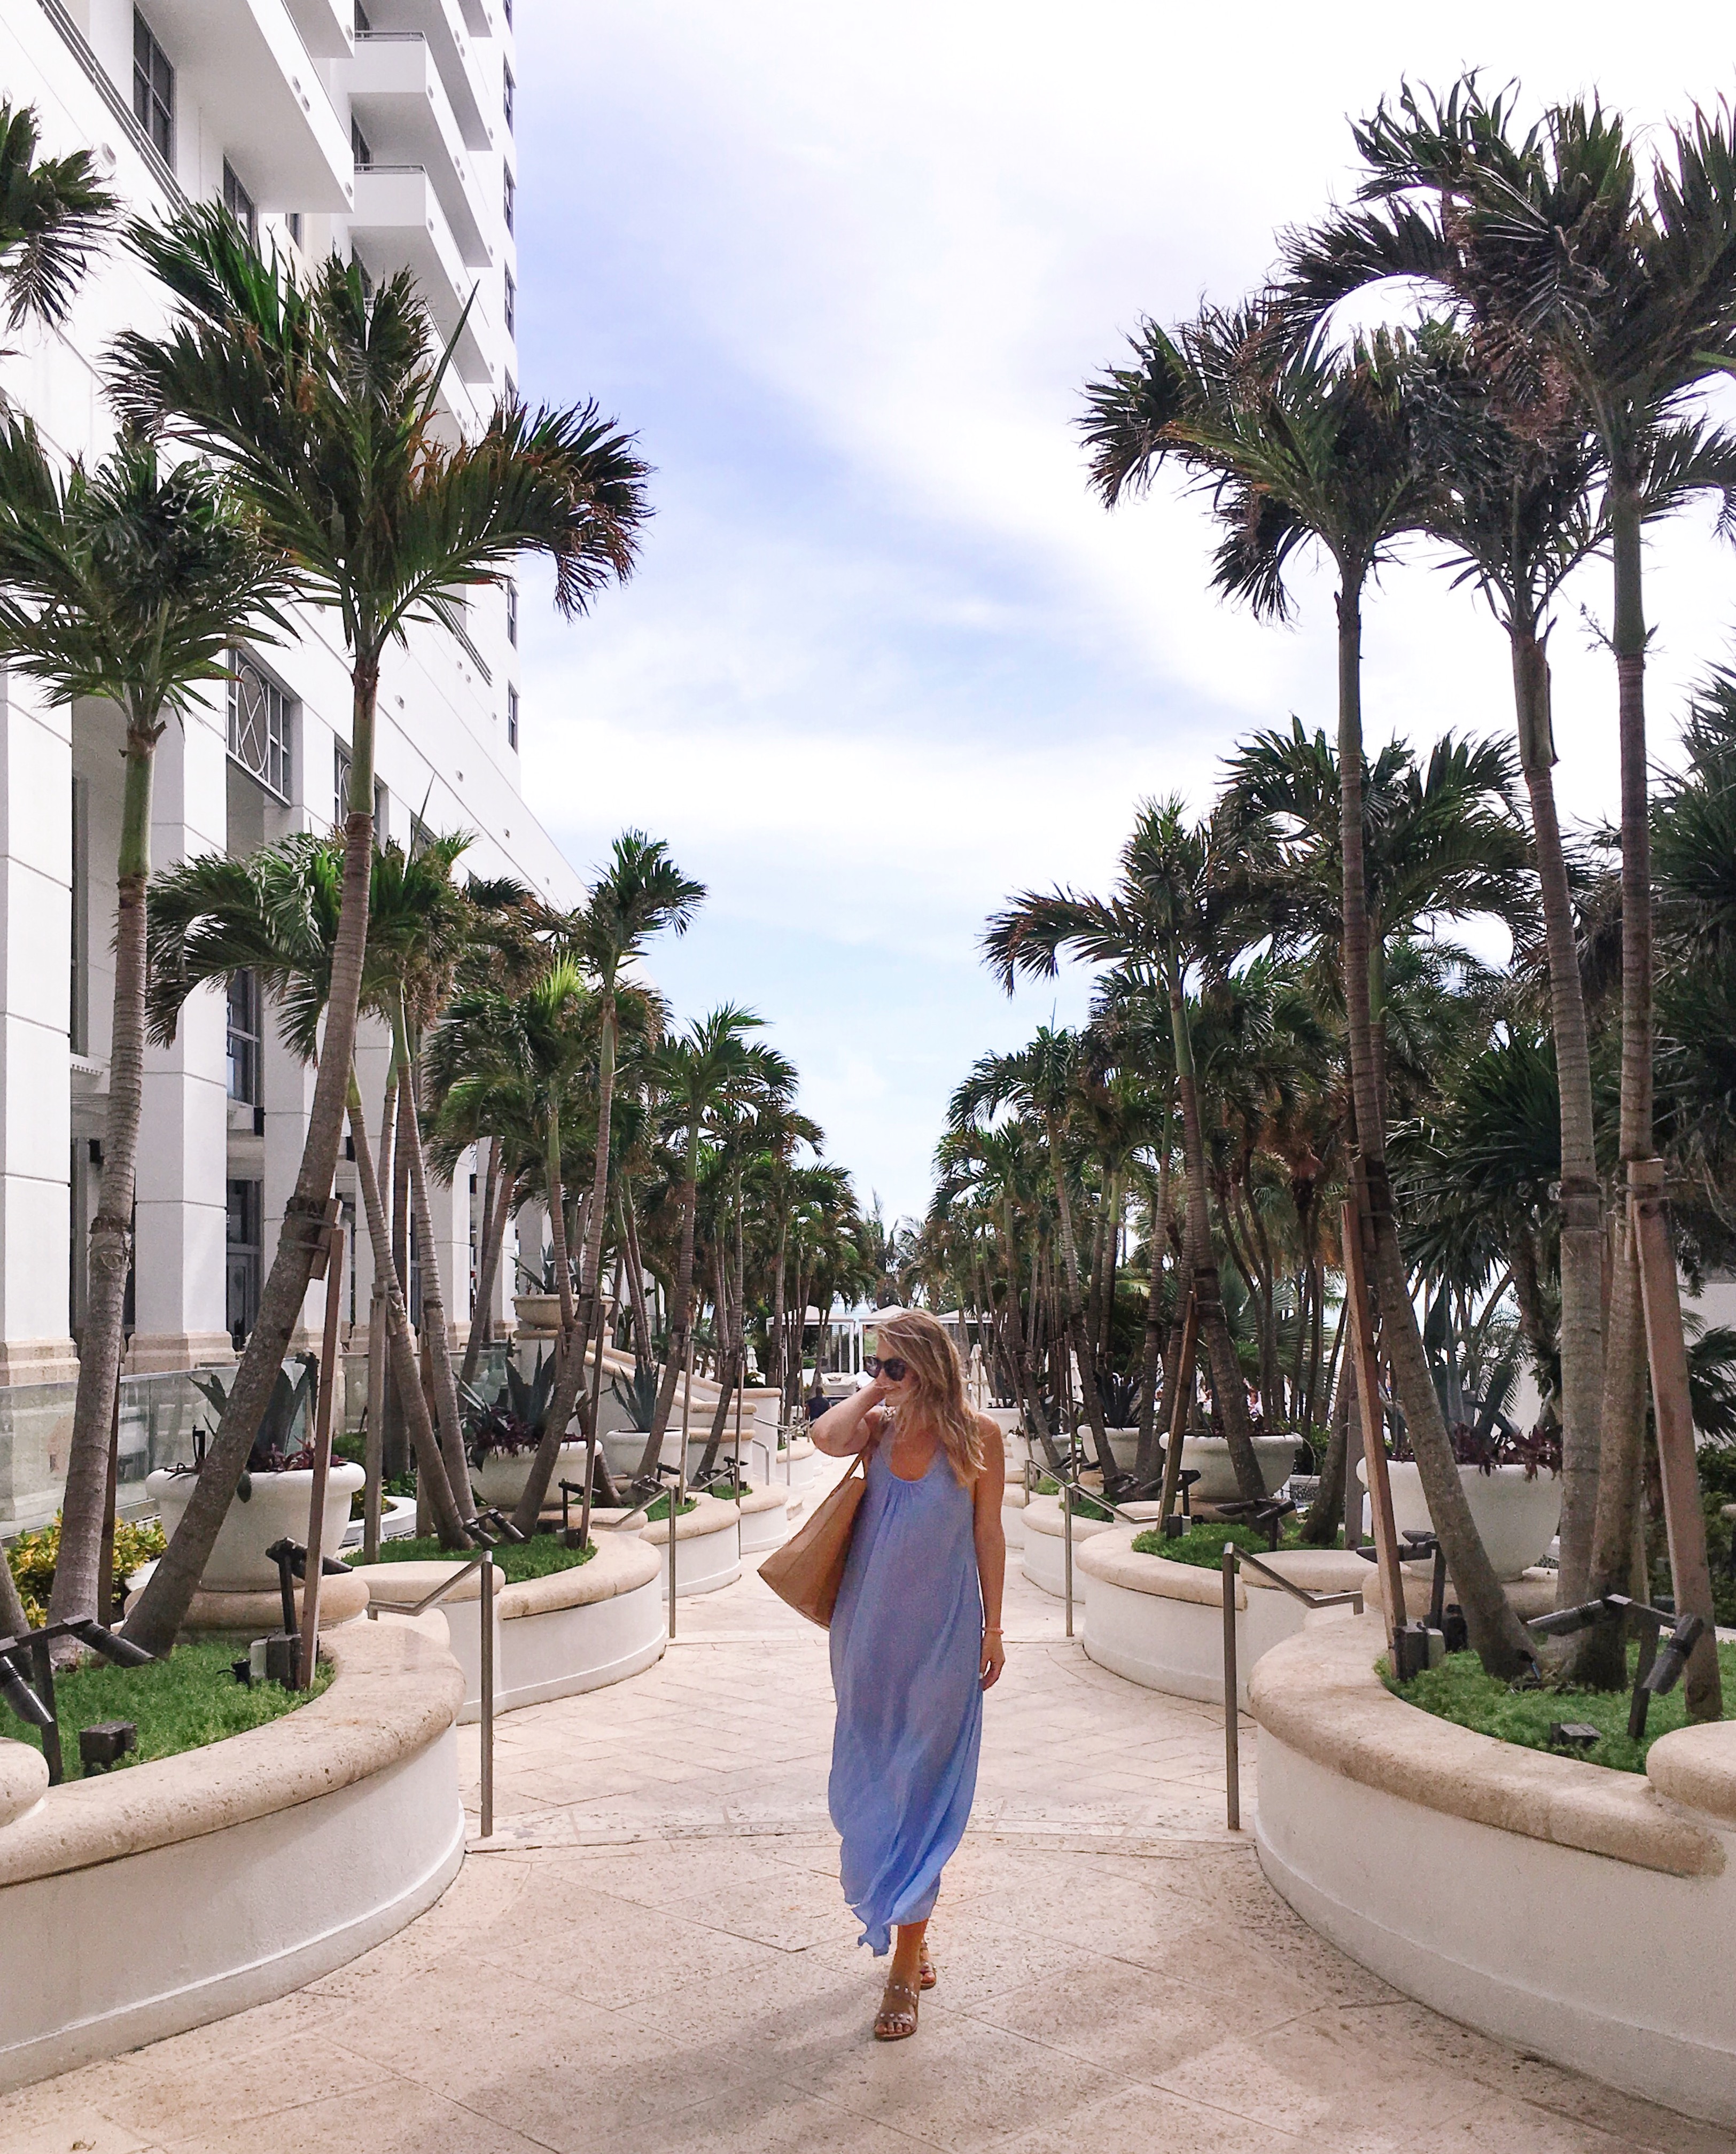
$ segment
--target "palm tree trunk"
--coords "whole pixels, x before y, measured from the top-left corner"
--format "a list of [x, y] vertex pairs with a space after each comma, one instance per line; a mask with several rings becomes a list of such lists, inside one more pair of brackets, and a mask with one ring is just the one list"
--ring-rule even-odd
[[1051, 1113], [1045, 1119], [1052, 1172], [1056, 1191], [1062, 1252], [1068, 1337], [1078, 1362], [1084, 1406], [1092, 1433], [1098, 1465], [1107, 1485], [1115, 1480], [1117, 1470], [1107, 1442], [1103, 1410], [1097, 1381], [1095, 1343], [1085, 1321], [1081, 1300], [1070, 1200], [1055, 1119]]
[[329, 1203], [345, 1122], [366, 945], [373, 837], [372, 797], [378, 656], [372, 650], [353, 662], [352, 759], [342, 889], [322, 1044], [304, 1151], [254, 1326], [183, 1519], [124, 1627], [130, 1641], [156, 1654], [169, 1650], [191, 1605], [261, 1424], [305, 1297], [315, 1258], [325, 1243]]
[[785, 1290], [788, 1225], [787, 1212], [780, 1212], [774, 1276], [772, 1333], [774, 1367], [770, 1373], [782, 1401], [785, 1389], [787, 1351]]
[[551, 1107], [545, 1152], [545, 1177], [555, 1269], [561, 1304], [561, 1330], [557, 1358], [557, 1376], [548, 1416], [519, 1500], [512, 1515], [517, 1530], [528, 1536], [534, 1532], [560, 1451], [585, 1385], [586, 1328], [574, 1295], [567, 1235], [558, 1110]]
[[[1398, 1240], [1384, 1154], [1384, 1122], [1371, 1014], [1371, 942], [1364, 856], [1363, 750], [1360, 691], [1360, 594], [1348, 573], [1338, 598], [1339, 738], [1342, 873], [1342, 966], [1356, 1137], [1363, 1171], [1366, 1215], [1372, 1233], [1375, 1279], [1387, 1352], [1394, 1370], [1430, 1515], [1465, 1613], [1471, 1641], [1488, 1674], [1509, 1682], [1534, 1659], [1526, 1633], [1508, 1601], [1473, 1524], [1433, 1386]], [[1382, 1440], [1377, 1420], [1368, 1433], [1371, 1443]]]
[[421, 1342], [432, 1376], [440, 1443], [450, 1488], [461, 1517], [467, 1523], [475, 1514], [450, 1347], [442, 1274], [428, 1197], [419, 1110], [419, 1061], [406, 1036], [401, 1042], [406, 1106], [406, 1136], [416, 1235], [420, 1248], [422, 1312]]
[[640, 1248], [636, 1207], [631, 1187], [624, 1187], [620, 1196], [620, 1207], [626, 1253], [626, 1272], [634, 1334], [636, 1365], [650, 1368], [654, 1360], [653, 1334], [644, 1290], [644, 1267]]
[[1149, 1293], [1141, 1359], [1140, 1429], [1136, 1477], [1146, 1483], [1157, 1474], [1157, 1445], [1159, 1374], [1163, 1345], [1160, 1292], [1163, 1250], [1167, 1237], [1170, 1192], [1173, 1091], [1167, 1089], [1157, 1187], [1149, 1236]]
[[[1614, 561], [1614, 644], [1618, 676], [1621, 785], [1622, 1004], [1620, 1149], [1628, 1182], [1628, 1207], [1618, 1225], [1602, 1400], [1601, 1460], [1590, 1564], [1589, 1594], [1624, 1590], [1640, 1512], [1646, 1388], [1646, 1335], [1632, 1209], [1640, 1169], [1653, 1157], [1652, 971], [1650, 842], [1644, 695], [1645, 629], [1639, 503], [1629, 473], [1613, 471], [1610, 494]], [[1610, 1626], [1608, 1636], [1589, 1632], [1572, 1662], [1575, 1678], [1618, 1688], [1626, 1680], [1625, 1649]], [[1662, 1289], [1676, 1291], [1673, 1272]]]
[[483, 1241], [479, 1267], [477, 1303], [473, 1315], [461, 1374], [465, 1382], [473, 1381], [482, 1352], [493, 1343], [493, 1304], [507, 1229], [509, 1226], [515, 1178], [506, 1168], [504, 1141], [496, 1138], [491, 1144], [492, 1160], [483, 1212]]
[[1187, 1241], [1192, 1266], [1199, 1339], [1205, 1349], [1214, 1406], [1223, 1425], [1241, 1500], [1259, 1502], [1266, 1493], [1254, 1452], [1243, 1379], [1223, 1308], [1218, 1269], [1212, 1254], [1207, 1192], [1208, 1182], [1198, 1093], [1179, 962], [1172, 952], [1166, 964], [1179, 1096], [1182, 1110], [1184, 1175], [1187, 1202]]
[[1520, 762], [1529, 795], [1550, 973], [1552, 1023], [1559, 1087], [1561, 1162], [1560, 1277], [1562, 1433], [1562, 1501], [1558, 1605], [1577, 1605], [1586, 1598], [1599, 1476], [1604, 1375], [1601, 1198], [1595, 1147], [1592, 1080], [1587, 1023], [1567, 870], [1553, 788], [1550, 671], [1544, 646], [1529, 625], [1510, 628]]
[[128, 727], [121, 831], [117, 864], [117, 918], [110, 1085], [98, 1210], [90, 1227], [86, 1311], [62, 1514], [61, 1534], [49, 1612], [50, 1621], [98, 1617], [100, 1555], [106, 1510], [113, 1409], [122, 1359], [125, 1289], [132, 1258], [133, 1212], [142, 1099], [146, 967], [146, 888], [151, 868], [150, 844], [154, 749], [160, 728], [135, 722]]
[[352, 1076], [350, 1125], [355, 1146], [356, 1176], [374, 1253], [377, 1276], [384, 1279], [385, 1326], [393, 1373], [416, 1462], [419, 1494], [429, 1510], [443, 1546], [457, 1549], [467, 1546], [469, 1539], [449, 1479], [421, 1379], [401, 1284], [391, 1252], [389, 1227], [371, 1154], [359, 1090]]
[[692, 1276], [697, 1207], [697, 1177], [699, 1129], [697, 1120], [689, 1123], [682, 1196], [682, 1222], [675, 1304], [672, 1312], [670, 1346], [655, 1405], [651, 1428], [637, 1477], [646, 1480], [655, 1473], [660, 1456], [662, 1439], [671, 1418], [677, 1383], [682, 1380], [687, 1340], [692, 1325]]

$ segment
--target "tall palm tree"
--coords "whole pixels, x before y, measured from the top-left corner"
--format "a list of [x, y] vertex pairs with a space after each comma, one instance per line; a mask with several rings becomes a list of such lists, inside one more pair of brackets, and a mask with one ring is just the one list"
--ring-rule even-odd
[[[596, 1106], [597, 1136], [585, 1248], [581, 1253], [578, 1325], [564, 1345], [562, 1370], [550, 1413], [549, 1427], [564, 1431], [578, 1398], [590, 1335], [600, 1321], [602, 1239], [607, 1213], [611, 1117], [617, 1049], [616, 1003], [621, 975], [660, 932], [683, 936], [706, 895], [705, 886], [683, 874], [670, 856], [666, 845], [632, 829], [615, 839], [609, 860], [569, 927], [569, 945], [595, 984], [600, 1038]], [[534, 1467], [526, 1493], [527, 1508], [533, 1488], [539, 1507], [547, 1487]]]
[[124, 781], [116, 874], [117, 911], [110, 1085], [98, 1209], [89, 1232], [89, 1291], [51, 1614], [55, 1621], [95, 1615], [115, 1389], [119, 1377], [142, 1097], [146, 988], [146, 885], [151, 871], [151, 799], [156, 747], [171, 717], [183, 719], [207, 685], [228, 677], [230, 645], [274, 623], [288, 588], [282, 562], [228, 486], [194, 461], [165, 469], [151, 444], [128, 439], [94, 472], [75, 462], [64, 477], [55, 472], [31, 424], [0, 420], [0, 656], [46, 685], [57, 703], [96, 697], [119, 706], [124, 732]]
[[35, 108], [0, 99], [0, 295], [5, 299], [8, 325], [15, 331], [31, 318], [52, 326], [65, 319], [76, 288], [115, 213], [116, 198], [97, 182], [92, 153], [81, 149], [59, 158], [38, 158], [38, 130]]
[[1381, 1072], [1373, 1026], [1370, 926], [1366, 891], [1361, 657], [1362, 593], [1402, 534], [1416, 528], [1439, 481], [1417, 452], [1406, 384], [1411, 355], [1404, 342], [1382, 334], [1338, 351], [1322, 334], [1285, 349], [1277, 309], [1266, 302], [1232, 314], [1208, 308], [1175, 339], [1148, 320], [1133, 340], [1134, 365], [1112, 370], [1089, 385], [1084, 426], [1094, 485], [1107, 506], [1143, 490], [1167, 462], [1209, 489], [1223, 534], [1215, 560], [1216, 586], [1266, 617], [1282, 618], [1290, 609], [1284, 571], [1296, 555], [1314, 545], [1326, 554], [1336, 572], [1343, 967], [1359, 1172], [1386, 1342], [1408, 1419], [1421, 1480], [1464, 1608], [1473, 1642], [1490, 1673], [1515, 1677], [1534, 1656], [1476, 1531], [1435, 1393], [1396, 1230], [1386, 1164]]
[[462, 589], [497, 579], [521, 550], [543, 551], [555, 564], [557, 604], [576, 614], [606, 582], [629, 575], [644, 514], [646, 467], [594, 405], [531, 414], [514, 401], [501, 405], [477, 440], [454, 445], [437, 403], [449, 353], [437, 350], [412, 279], [402, 273], [368, 291], [360, 268], [332, 259], [303, 284], [280, 257], [266, 261], [221, 207], [196, 204], [159, 226], [133, 224], [129, 240], [176, 302], [176, 317], [164, 335], [126, 331], [115, 347], [113, 393], [124, 415], [144, 429], [165, 428], [226, 461], [271, 540], [291, 557], [309, 599], [338, 612], [350, 660], [352, 688], [351, 768], [343, 898], [323, 1046], [303, 1158], [255, 1326], [183, 1523], [129, 1621], [129, 1635], [151, 1647], [173, 1638], [213, 1544], [281, 1362], [321, 1238], [346, 1108], [367, 929], [377, 692], [385, 649], [418, 619], [452, 626]]
[[641, 1481], [654, 1476], [692, 1328], [694, 1236], [702, 1141], [714, 1115], [744, 1104], [787, 1101], [795, 1085], [794, 1067], [779, 1051], [748, 1038], [764, 1021], [738, 1005], [723, 1004], [665, 1041], [646, 1060], [646, 1074], [662, 1098], [666, 1120], [681, 1141], [680, 1238], [668, 1353], [640, 1469]]
[[[1713, 370], [1736, 366], [1736, 113], [1725, 105], [1664, 130], [1648, 173], [1642, 173], [1621, 120], [1594, 101], [1551, 106], [1537, 128], [1514, 140], [1511, 99], [1485, 100], [1468, 77], [1443, 101], [1406, 91], [1357, 129], [1369, 207], [1343, 213], [1298, 246], [1292, 268], [1292, 305], [1314, 317], [1350, 292], [1393, 277], [1422, 279], [1459, 312], [1518, 424], [1532, 428], [1566, 390], [1583, 410], [1604, 462], [1613, 576], [1611, 644], [1618, 682], [1622, 850], [1622, 1075], [1620, 1148], [1632, 1201], [1653, 1191], [1653, 980], [1644, 669], [1647, 641], [1642, 534], [1647, 493], [1660, 463], [1675, 468], [1675, 495], [1711, 488], [1722, 493], [1727, 522], [1736, 503], [1736, 440], [1698, 421], [1691, 401]], [[1633, 1234], [1621, 1236], [1606, 1345], [1601, 1468], [1590, 1562], [1590, 1591], [1617, 1586], [1629, 1562], [1639, 1493], [1646, 1355]], [[1613, 1634], [1588, 1633], [1581, 1667], [1614, 1683], [1626, 1678]], [[1716, 1683], [1715, 1655], [1697, 1657], [1695, 1712], [1709, 1704]], [[1575, 1503], [1574, 1560], [1583, 1544], [1582, 1503]], [[1657, 1292], [1674, 1293], [1673, 1276], [1654, 1282]]]
[[1243, 1499], [1258, 1501], [1265, 1493], [1254, 1452], [1244, 1386], [1224, 1309], [1209, 1221], [1204, 1133], [1187, 1002], [1187, 975], [1206, 956], [1233, 956], [1238, 932], [1224, 932], [1221, 901], [1212, 890], [1207, 830], [1188, 824], [1179, 799], [1141, 804], [1134, 831], [1122, 849], [1117, 886], [1103, 901], [1067, 890], [1024, 893], [991, 921], [983, 942], [987, 961], [1008, 993], [1019, 972], [1053, 977], [1062, 952], [1070, 948], [1090, 962], [1125, 968], [1158, 985], [1168, 1005], [1169, 1034], [1182, 1120], [1188, 1263], [1215, 1401]]
[[[185, 1003], [197, 989], [248, 968], [278, 1010], [279, 1030], [286, 1047], [306, 1063], [331, 1052], [329, 1010], [338, 962], [347, 860], [344, 841], [303, 832], [237, 861], [222, 855], [197, 859], [156, 876], [147, 897], [150, 947], [147, 1006], [152, 1038], [171, 1042]], [[468, 1536], [417, 1370], [403, 1293], [352, 1065], [345, 1100], [376, 1272], [386, 1286], [385, 1315], [394, 1382], [410, 1427], [420, 1483], [445, 1544], [461, 1548]], [[406, 953], [426, 937], [429, 906], [422, 881], [447, 879], [442, 858], [447, 840], [408, 862], [396, 845], [376, 850], [372, 861], [369, 936], [359, 993], [363, 1008], [389, 1019], [402, 993]]]

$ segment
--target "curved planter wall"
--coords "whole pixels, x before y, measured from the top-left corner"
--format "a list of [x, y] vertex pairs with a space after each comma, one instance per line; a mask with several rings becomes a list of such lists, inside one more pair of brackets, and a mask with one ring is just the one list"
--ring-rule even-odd
[[1736, 1992], [1723, 1977], [1736, 1923], [1736, 1723], [1681, 1730], [1654, 1745], [1645, 1778], [1507, 1745], [1427, 1716], [1385, 1691], [1372, 1668], [1382, 1640], [1372, 1623], [1314, 1627], [1266, 1656], [1250, 1687], [1259, 1730], [1258, 1849], [1267, 1878], [1311, 1926], [1400, 1990], [1459, 2020], [1636, 2095], [1723, 2124], [1736, 2123]]
[[1004, 1536], [1009, 1551], [1023, 1551], [1025, 1545], [1025, 1499], [1022, 1486], [1008, 1485], [1003, 1498], [1001, 1515]]
[[754, 1485], [751, 1494], [743, 1499], [739, 1508], [740, 1547], [743, 1556], [762, 1554], [782, 1544], [789, 1531], [788, 1493], [781, 1488]]
[[[692, 1512], [682, 1514], [677, 1520], [676, 1589], [677, 1599], [711, 1592], [733, 1583], [741, 1573], [741, 1529], [734, 1506], [708, 1497], [700, 1497]], [[668, 1521], [665, 1519], [644, 1526], [639, 1537], [641, 1544], [655, 1552], [658, 1564], [657, 1585], [666, 1595]]]
[[[1024, 1510], [1024, 1534], [1021, 1565], [1024, 1576], [1041, 1590], [1056, 1597], [1065, 1597], [1065, 1558], [1062, 1520], [1059, 1497], [1033, 1497]], [[1078, 1565], [1080, 1551], [1089, 1539], [1111, 1530], [1110, 1522], [1075, 1517], [1073, 1523], [1075, 1571], [1074, 1594], [1076, 1603], [1084, 1600], [1085, 1578]]]
[[0, 1828], [11, 1825], [33, 1810], [45, 1795], [49, 1784], [48, 1767], [41, 1752], [31, 1745], [8, 1739], [0, 1741]]
[[[1104, 1533], [1075, 1554], [1075, 1590], [1084, 1592], [1084, 1651], [1097, 1664], [1154, 1691], [1218, 1704], [1223, 1702], [1223, 1588], [1220, 1571], [1134, 1552], [1131, 1544], [1140, 1529], [1122, 1526]], [[1276, 1586], [1260, 1586], [1246, 1573], [1237, 1586], [1238, 1706], [1246, 1708], [1252, 1664], [1279, 1642], [1302, 1629], [1310, 1613], [1305, 1605]], [[1315, 1591], [1367, 1590], [1373, 1581], [1371, 1566], [1340, 1551], [1288, 1552], [1274, 1561], [1299, 1585]], [[1318, 1621], [1349, 1612], [1320, 1610]]]
[[[583, 1565], [520, 1585], [497, 1585], [494, 1611], [495, 1711], [502, 1712], [622, 1681], [659, 1659], [668, 1641], [658, 1554], [636, 1535], [600, 1533], [595, 1555]], [[480, 1717], [480, 1589], [474, 1574], [441, 1605], [453, 1655], [463, 1673], [464, 1697], [459, 1720], [467, 1724]], [[362, 1567], [375, 1606], [411, 1607], [459, 1565], [458, 1562], [438, 1560]]]
[[[277, 1722], [178, 1757], [63, 1784], [0, 1835], [0, 2089], [16, 2086], [266, 2002], [331, 1972], [402, 1927], [439, 1896], [462, 1861], [464, 1828], [452, 1726], [461, 1693], [452, 1657], [421, 1627], [394, 1622], [345, 1629], [328, 1642], [337, 1677], [325, 1695]], [[17, 1951], [18, 1939], [53, 1940], [53, 1950]]]
[[[251, 1592], [278, 1590], [277, 1566], [266, 1559], [265, 1549], [286, 1536], [299, 1545], [307, 1541], [313, 1476], [310, 1470], [249, 1475], [249, 1498], [231, 1503], [202, 1577], [201, 1589], [208, 1592]], [[351, 1498], [365, 1486], [365, 1469], [351, 1462], [334, 1460], [329, 1470], [323, 1534], [325, 1550], [335, 1551], [343, 1542], [350, 1519]], [[198, 1477], [159, 1468], [146, 1478], [146, 1493], [157, 1505], [165, 1533], [172, 1539], [189, 1502]]]

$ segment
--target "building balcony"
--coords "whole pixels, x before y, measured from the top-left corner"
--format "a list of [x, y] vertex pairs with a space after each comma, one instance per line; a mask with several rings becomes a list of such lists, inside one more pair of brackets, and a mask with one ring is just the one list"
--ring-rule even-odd
[[[428, 174], [421, 166], [374, 166], [357, 168], [350, 236], [370, 273], [378, 279], [406, 268], [413, 274], [437, 328], [444, 338], [454, 334], [477, 280], [467, 272], [463, 257]], [[479, 295], [470, 309], [454, 352], [457, 375], [467, 384], [493, 385], [494, 375], [488, 350], [493, 339]]]
[[201, 109], [202, 125], [216, 133], [224, 154], [260, 210], [348, 214], [351, 202], [353, 162], [346, 125], [340, 120], [284, 0], [151, 0], [149, 22], [176, 66], [180, 96]]
[[367, 12], [373, 33], [418, 32], [425, 37], [456, 118], [465, 147], [475, 152], [496, 148], [505, 131], [501, 99], [500, 59], [498, 49], [488, 43], [477, 43], [456, 0], [374, 0]]
[[424, 33], [418, 30], [365, 33], [356, 39], [354, 59], [345, 70], [352, 110], [378, 161], [392, 164], [418, 164], [426, 171], [439, 197], [467, 267], [489, 268], [494, 258], [477, 190], [476, 176], [447, 94]]
[[354, 0], [287, 0], [288, 8], [309, 53], [317, 59], [347, 58], [352, 49], [354, 39]]

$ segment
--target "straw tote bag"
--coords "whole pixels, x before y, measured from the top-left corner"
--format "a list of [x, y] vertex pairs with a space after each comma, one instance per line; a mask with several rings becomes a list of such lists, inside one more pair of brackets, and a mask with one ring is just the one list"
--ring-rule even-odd
[[874, 1447], [871, 1441], [856, 1457], [848, 1472], [792, 1539], [763, 1559], [758, 1576], [800, 1615], [823, 1628], [829, 1628], [845, 1568], [855, 1514], [865, 1488], [865, 1460]]

